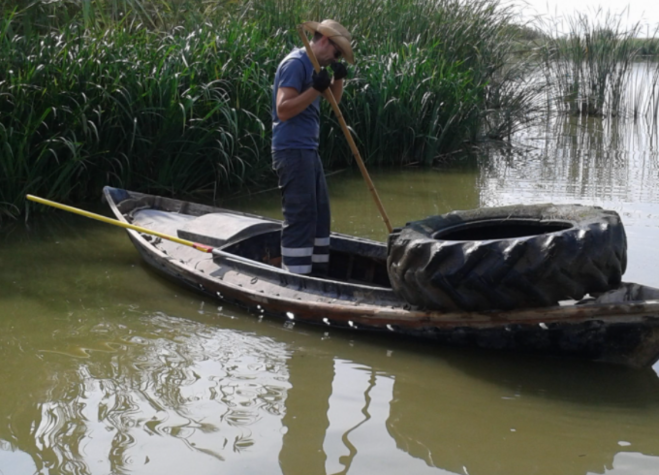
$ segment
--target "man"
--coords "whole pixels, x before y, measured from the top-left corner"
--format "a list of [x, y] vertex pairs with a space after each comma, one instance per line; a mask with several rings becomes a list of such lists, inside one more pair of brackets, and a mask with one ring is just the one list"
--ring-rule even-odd
[[[282, 267], [294, 273], [303, 274], [326, 274], [329, 263], [330, 208], [325, 177], [318, 151], [320, 123], [320, 96], [329, 87], [338, 103], [343, 93], [343, 81], [347, 74], [346, 66], [338, 60], [342, 57], [354, 65], [350, 33], [336, 21], [326, 20], [319, 22], [306, 22], [303, 27], [315, 35], [310, 46], [323, 70], [317, 74], [304, 48], [294, 50], [279, 63], [275, 78], [272, 102], [272, 142], [273, 166], [277, 173], [282, 194], [283, 212], [285, 221], [282, 233]], [[331, 66], [333, 73], [331, 77], [325, 66]]]

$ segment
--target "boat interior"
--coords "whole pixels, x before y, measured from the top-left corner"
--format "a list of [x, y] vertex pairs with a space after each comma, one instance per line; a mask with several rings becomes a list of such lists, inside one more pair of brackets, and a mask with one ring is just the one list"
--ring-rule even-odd
[[[361, 241], [352, 240], [342, 237], [332, 236], [330, 243], [330, 263], [327, 278], [345, 282], [361, 283], [384, 287], [391, 287], [386, 268], [386, 246], [373, 246]], [[222, 250], [249, 259], [262, 262], [277, 267], [281, 267], [281, 229], [248, 237], [222, 248]], [[324, 278], [323, 274], [314, 276]]]
[[[115, 201], [119, 210], [130, 223], [152, 230], [216, 248], [225, 252], [277, 268], [281, 268], [281, 221], [213, 207], [148, 195], [132, 194]], [[333, 233], [330, 240], [330, 263], [327, 276], [316, 275], [315, 277], [344, 282], [365, 284], [385, 288], [391, 288], [386, 268], [387, 244], [350, 236]], [[160, 241], [152, 240], [155, 245]]]

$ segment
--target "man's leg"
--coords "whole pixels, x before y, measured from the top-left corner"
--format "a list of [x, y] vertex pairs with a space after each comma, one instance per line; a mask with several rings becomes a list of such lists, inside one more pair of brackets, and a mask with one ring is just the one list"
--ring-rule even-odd
[[279, 177], [279, 185], [282, 195], [282, 208], [284, 216], [284, 226], [282, 232], [282, 268], [298, 274], [309, 274], [312, 270], [312, 257], [314, 249], [314, 240], [316, 232], [316, 192], [314, 155], [316, 152], [312, 150], [292, 150], [276, 151], [273, 155], [273, 165]]
[[325, 176], [321, 160], [316, 151], [315, 168], [316, 204], [317, 216], [315, 232], [314, 246], [312, 258], [312, 271], [314, 274], [327, 275], [329, 267], [330, 232], [331, 218], [329, 198]]

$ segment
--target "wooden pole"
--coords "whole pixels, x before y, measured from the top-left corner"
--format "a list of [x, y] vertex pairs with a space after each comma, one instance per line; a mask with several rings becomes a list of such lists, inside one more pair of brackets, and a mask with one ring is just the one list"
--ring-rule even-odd
[[146, 234], [152, 235], [180, 244], [188, 246], [205, 253], [212, 253], [213, 255], [243, 262], [248, 264], [254, 266], [272, 269], [272, 266], [215, 248], [206, 245], [183, 239], [170, 235], [131, 224], [73, 207], [28, 194], [27, 199], [44, 205], [53, 207], [83, 216], [116, 226]]
[[[364, 179], [372, 196], [375, 201], [389, 233], [392, 233], [392, 227], [383, 205], [361, 157], [359, 151], [349, 130], [346, 122], [331, 91], [328, 87], [323, 93], [325, 97], [330, 103], [335, 114], [339, 122]], [[320, 72], [321, 68], [315, 55], [312, 49], [302, 25], [298, 25], [297, 30], [305, 46], [306, 51], [313, 65], [316, 72]]]
[[151, 230], [93, 213], [32, 195], [27, 194], [26, 199], [48, 206], [54, 207], [66, 211], [77, 214], [106, 223], [143, 233], [152, 235], [180, 244], [192, 247], [203, 252], [210, 253], [214, 251], [212, 247], [190, 241], [166, 234]]

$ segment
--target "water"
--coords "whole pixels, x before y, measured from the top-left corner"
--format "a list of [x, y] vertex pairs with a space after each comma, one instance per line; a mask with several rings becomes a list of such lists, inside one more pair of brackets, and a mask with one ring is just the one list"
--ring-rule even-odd
[[[123, 230], [58, 211], [47, 217], [2, 226], [0, 238], [0, 475], [51, 474], [283, 473], [287, 475], [331, 473], [374, 474], [424, 473], [487, 474], [659, 474], [659, 368], [637, 371], [573, 360], [520, 357], [489, 352], [435, 348], [425, 344], [263, 319], [191, 293], [156, 275], [143, 265]], [[629, 267], [624, 279], [659, 287], [657, 242], [659, 237], [658, 153], [655, 139], [642, 128], [592, 120], [575, 119], [567, 122], [548, 120], [544, 126], [516, 138], [526, 151], [517, 153], [501, 151], [430, 170], [370, 171], [393, 226], [454, 209], [520, 203], [573, 202], [603, 206], [620, 212], [629, 237]], [[335, 230], [384, 241], [387, 231], [359, 174], [345, 171], [329, 177]], [[225, 200], [224, 205], [280, 218], [278, 195], [275, 191]]]

